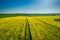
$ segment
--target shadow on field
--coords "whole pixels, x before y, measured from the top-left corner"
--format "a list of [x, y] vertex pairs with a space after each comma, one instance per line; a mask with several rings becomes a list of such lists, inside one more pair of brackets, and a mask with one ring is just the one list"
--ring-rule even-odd
[[60, 18], [56, 19], [53, 20], [56, 21], [60, 22]]

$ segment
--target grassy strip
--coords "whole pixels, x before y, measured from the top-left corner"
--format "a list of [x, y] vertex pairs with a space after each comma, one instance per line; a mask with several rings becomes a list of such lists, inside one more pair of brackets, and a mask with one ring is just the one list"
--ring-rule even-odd
[[14, 13], [10, 14], [0, 14], [0, 18], [11, 17], [22, 16], [59, 16], [60, 14], [60, 13], [52, 14], [21, 14], [23, 13], [17, 14], [19, 13], [13, 14]]
[[25, 28], [26, 26], [25, 33], [25, 40], [32, 40], [31, 31], [30, 33], [30, 28], [29, 23], [27, 18], [26, 20], [26, 24]]

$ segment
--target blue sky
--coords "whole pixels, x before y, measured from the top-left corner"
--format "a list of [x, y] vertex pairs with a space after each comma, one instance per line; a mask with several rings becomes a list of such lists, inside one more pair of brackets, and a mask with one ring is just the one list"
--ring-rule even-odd
[[60, 0], [0, 0], [0, 13], [60, 13]]

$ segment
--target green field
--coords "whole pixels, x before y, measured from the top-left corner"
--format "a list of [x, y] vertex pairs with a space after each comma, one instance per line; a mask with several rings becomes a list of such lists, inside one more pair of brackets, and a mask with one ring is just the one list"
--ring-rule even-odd
[[9, 14], [11, 15], [7, 14], [0, 14], [0, 40], [60, 40], [60, 15], [39, 15], [41, 16], [37, 15], [38, 16], [34, 15], [29, 15], [23, 14], [25, 15], [15, 14]]

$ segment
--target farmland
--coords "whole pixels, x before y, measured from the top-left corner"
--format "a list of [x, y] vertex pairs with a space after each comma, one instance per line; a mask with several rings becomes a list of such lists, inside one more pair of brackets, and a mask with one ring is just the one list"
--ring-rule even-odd
[[0, 40], [60, 40], [60, 16], [13, 16], [11, 17], [0, 17]]

